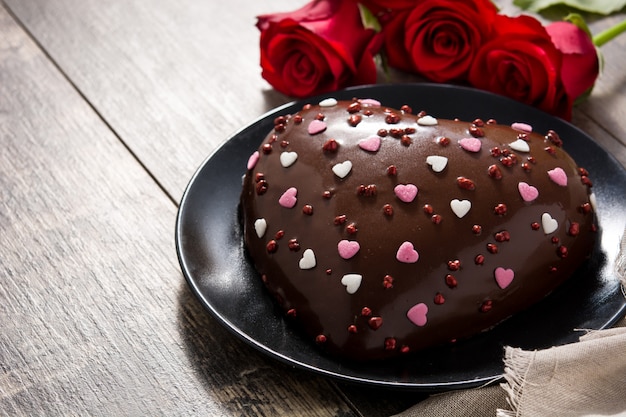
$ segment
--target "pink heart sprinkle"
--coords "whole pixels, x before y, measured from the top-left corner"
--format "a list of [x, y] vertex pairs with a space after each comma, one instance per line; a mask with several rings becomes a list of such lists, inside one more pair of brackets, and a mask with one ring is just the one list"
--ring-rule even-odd
[[363, 106], [374, 107], [381, 107], [381, 105], [380, 101], [373, 99], [360, 99], [359, 101]]
[[494, 272], [495, 279], [498, 285], [502, 289], [504, 289], [510, 285], [514, 278], [514, 271], [511, 269], [505, 269], [501, 267], [497, 267]]
[[414, 324], [418, 326], [423, 326], [427, 323], [427, 319], [428, 307], [425, 303], [418, 303], [409, 309], [407, 313], [407, 318]]
[[524, 201], [529, 202], [533, 201], [534, 200], [538, 197], [539, 193], [536, 187], [530, 185], [524, 182], [519, 182], [518, 185], [518, 189], [521, 196]]
[[360, 244], [356, 241], [341, 240], [338, 244], [338, 251], [340, 256], [344, 259], [349, 259], [356, 255], [356, 254], [360, 249]]
[[479, 152], [481, 148], [482, 144], [482, 143], [479, 139], [473, 138], [463, 138], [458, 141], [459, 145], [465, 150], [471, 152]]
[[310, 135], [314, 135], [322, 132], [326, 130], [327, 126], [325, 122], [315, 119], [310, 122], [308, 126], [308, 132]]
[[568, 180], [567, 175], [563, 169], [559, 167], [557, 167], [552, 170], [547, 171], [549, 177], [552, 181], [558, 185], [563, 187], [567, 186], [567, 184]]
[[297, 201], [297, 190], [295, 187], [291, 187], [284, 192], [279, 199], [279, 203], [282, 207], [289, 208], [293, 208], [295, 205]]
[[414, 249], [414, 245], [410, 242], [406, 241], [401, 244], [397, 252], [396, 257], [397, 260], [404, 263], [415, 263], [419, 258], [418, 252]]
[[256, 165], [259, 159], [260, 155], [258, 151], [255, 151], [249, 158], [247, 164], [247, 169], [249, 170], [253, 169]]
[[397, 197], [402, 201], [408, 203], [412, 202], [416, 197], [418, 192], [418, 188], [413, 184], [408, 184], [404, 185], [400, 184], [394, 188], [394, 192]]
[[379, 150], [381, 143], [380, 137], [376, 136], [372, 136], [368, 138], [360, 141], [359, 141], [358, 145], [361, 149], [372, 152], [375, 152]]
[[511, 128], [520, 131], [527, 133], [531, 133], [533, 129], [532, 130], [532, 126], [526, 123], [518, 122], [516, 122], [511, 124]]

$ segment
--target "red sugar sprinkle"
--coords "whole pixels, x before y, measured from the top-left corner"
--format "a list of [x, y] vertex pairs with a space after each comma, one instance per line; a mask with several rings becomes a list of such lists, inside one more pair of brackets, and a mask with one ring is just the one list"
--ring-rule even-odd
[[339, 146], [338, 142], [334, 139], [329, 139], [323, 144], [322, 148], [324, 152], [333, 153], [337, 152]]
[[437, 293], [434, 298], [434, 303], [438, 305], [441, 305], [445, 303], [445, 299], [443, 295], [441, 293]]
[[568, 232], [569, 235], [572, 236], [576, 236], [578, 235], [580, 231], [580, 227], [579, 223], [575, 222], [572, 222], [569, 227]]
[[383, 324], [383, 320], [382, 317], [374, 316], [376, 317], [372, 317], [368, 320], [368, 324], [370, 328], [374, 330], [378, 330]]
[[316, 335], [315, 342], [319, 344], [325, 343], [327, 341], [327, 337], [325, 335], [321, 334], [317, 336]]
[[565, 258], [568, 256], [568, 248], [562, 245], [557, 248], [557, 252], [558, 256], [564, 259]]
[[383, 286], [385, 289], [389, 289], [393, 288], [393, 277], [390, 275], [385, 275], [384, 279], [383, 280]]
[[362, 116], [357, 114], [354, 114], [349, 117], [348, 122], [350, 126], [355, 127], [361, 122], [362, 118]]
[[454, 288], [456, 287], [458, 283], [456, 279], [453, 275], [449, 274], [448, 273], [445, 277], [445, 281], [447, 286], [450, 288]]
[[346, 232], [349, 234], [356, 234], [358, 230], [355, 223], [350, 223], [350, 224], [346, 226]]
[[553, 236], [551, 239], [551, 241], [553, 244], [557, 244], [561, 241], [560, 240], [557, 236]]
[[331, 275], [332, 273], [332, 269], [328, 268], [330, 269], [326, 269], [325, 273], [327, 274], [325, 275]]
[[358, 331], [356, 326], [355, 325], [352, 325], [348, 326], [348, 332], [354, 334], [356, 334]]
[[372, 313], [371, 309], [368, 307], [363, 307], [361, 311], [361, 315], [367, 317], [371, 315]]
[[401, 349], [400, 347], [400, 352], [404, 354], [409, 353], [410, 349], [409, 346], [405, 345], [402, 345]]
[[587, 170], [585, 168], [579, 167], [578, 170], [579, 175], [582, 176], [588, 176], [589, 174]]
[[484, 313], [485, 313], [491, 310], [493, 306], [493, 304], [492, 300], [484, 300], [480, 307], [480, 311]]
[[313, 207], [310, 205], [307, 205], [303, 206], [302, 212], [307, 215], [312, 215], [313, 213]]
[[504, 230], [498, 232], [494, 235], [495, 239], [497, 242], [501, 242], [510, 241], [510, 234], [508, 231]]
[[588, 214], [590, 213], [592, 208], [590, 203], [587, 202], [587, 203], [582, 204], [580, 207], [580, 211], [584, 214]]
[[282, 140], [280, 144], [281, 148], [287, 148], [289, 145], [290, 144], [289, 141], [285, 140]]
[[543, 149], [545, 150], [545, 151], [552, 155], [554, 155], [556, 152], [554, 148], [555, 147], [549, 146]]
[[500, 169], [497, 165], [492, 165], [488, 167], [488, 174], [490, 177], [498, 180], [502, 178], [502, 173]]
[[322, 192], [322, 197], [326, 199], [330, 199], [332, 196], [332, 195], [331, 191], [327, 191], [329, 190]]
[[361, 109], [361, 104], [358, 102], [353, 102], [348, 106], [347, 111], [350, 113], [356, 113], [360, 111]]
[[296, 252], [300, 250], [300, 245], [297, 239], [293, 238], [288, 241], [288, 246], [290, 250]]
[[505, 215], [507, 212], [507, 207], [505, 204], [501, 203], [494, 207], [494, 213], [498, 215]]
[[388, 166], [386, 171], [388, 176], [396, 176], [397, 174], [397, 168], [395, 165], [392, 165]]
[[277, 250], [278, 249], [278, 245], [276, 241], [275, 240], [271, 240], [267, 243], [266, 248], [267, 252], [270, 253], [275, 253]]
[[280, 230], [276, 232], [275, 237], [276, 240], [280, 240], [280, 239], [285, 236], [283, 235], [285, 234], [283, 230]]
[[388, 135], [388, 131], [385, 129], [380, 129], [377, 131], [377, 135], [381, 137], [386, 137]]
[[442, 146], [446, 147], [447, 146], [451, 143], [451, 140], [449, 138], [445, 137], [441, 137], [437, 139], [437, 143]]
[[293, 118], [293, 120], [295, 124], [299, 124], [302, 123], [303, 119], [301, 115], [295, 115]]
[[460, 260], [456, 259], [458, 260], [452, 260], [447, 262], [448, 269], [452, 271], [457, 271], [459, 270], [461, 265]]
[[483, 265], [484, 263], [485, 257], [483, 256], [485, 255], [479, 254], [475, 257], [475, 261], [474, 259], [476, 265]]
[[385, 350], [394, 350], [396, 349], [396, 345], [397, 343], [395, 338], [391, 337], [387, 338], [384, 340]]
[[268, 188], [268, 184], [266, 180], [260, 180], [256, 185], [256, 191], [257, 195], [262, 195], [266, 193]]
[[461, 189], [470, 190], [475, 190], [476, 186], [472, 180], [462, 176], [457, 178], [457, 184]]
[[498, 253], [498, 246], [492, 243], [488, 243], [486, 246], [487, 250], [491, 253], [494, 254]]
[[482, 231], [482, 226], [476, 224], [472, 226], [472, 232], [477, 235], [480, 235]]
[[388, 124], [396, 124], [400, 122], [400, 116], [394, 113], [388, 113], [385, 118], [385, 122]]
[[477, 138], [484, 137], [484, 131], [480, 127], [474, 126], [470, 126], [469, 131], [469, 132], [472, 136]]
[[442, 216], [438, 214], [434, 214], [433, 216], [432, 214], [431, 221], [435, 224], [440, 224], [442, 221]]
[[269, 155], [272, 151], [272, 145], [268, 143], [264, 144], [263, 144], [262, 148], [262, 152], [267, 155], [268, 153]]
[[316, 120], [323, 121], [325, 119], [325, 115], [322, 113], [318, 113], [315, 117]]
[[295, 309], [291, 308], [293, 309], [289, 309], [286, 314], [290, 317], [296, 317], [297, 314]]
[[497, 124], [497, 121], [494, 119], [489, 119], [487, 122], [488, 125], [493, 125]]
[[264, 174], [259, 172], [255, 176], [255, 182], [257, 182], [257, 183], [262, 180], [264, 180]]
[[558, 269], [554, 266], [552, 266], [549, 268], [549, 272], [552, 273], [556, 273]]
[[484, 121], [482, 119], [478, 118], [477, 118], [471, 123], [474, 125], [478, 127], [483, 127], [484, 125]]
[[394, 211], [392, 206], [389, 204], [385, 204], [383, 207], [383, 213], [387, 216], [392, 216]]
[[393, 137], [397, 139], [400, 139], [404, 133], [404, 130], [399, 128], [392, 128], [390, 129], [389, 130], [389, 134]]
[[532, 167], [528, 162], [525, 162], [521, 164], [521, 166], [524, 170], [528, 172], [531, 171]]
[[586, 176], [581, 176], [581, 182], [585, 185], [589, 187], [592, 187], [593, 185], [592, 181]]
[[435, 212], [434, 211], [433, 207], [429, 204], [425, 204], [423, 207], [424, 214], [431, 215]]
[[497, 157], [501, 155], [501, 151], [498, 147], [494, 147], [490, 149], [490, 153], [492, 155], [490, 156]]
[[400, 139], [401, 140], [401, 144], [405, 146], [410, 146], [412, 142], [410, 136], [406, 135], [402, 135]]
[[412, 108], [409, 106], [405, 104], [399, 109], [403, 112], [407, 114], [411, 114], [412, 112]]
[[532, 224], [531, 222], [531, 226], [532, 230], [539, 230], [540, 226], [541, 225], [537, 222], [533, 222]]
[[347, 219], [346, 215], [339, 215], [334, 218], [334, 224], [337, 225], [341, 225], [345, 223]]

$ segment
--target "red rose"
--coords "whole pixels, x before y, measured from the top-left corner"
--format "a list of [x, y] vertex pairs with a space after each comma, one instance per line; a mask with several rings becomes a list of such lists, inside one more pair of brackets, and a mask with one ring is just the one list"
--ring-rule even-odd
[[416, 72], [436, 82], [443, 82], [463, 80], [466, 76], [476, 52], [481, 45], [491, 37], [492, 24], [498, 11], [490, 0], [424, 0], [416, 3], [412, 9], [400, 11], [384, 25], [385, 39], [385, 49], [390, 66], [411, 72]]
[[546, 29], [553, 43], [563, 54], [563, 59], [561, 71], [561, 79], [569, 96], [574, 100], [579, 97], [593, 86], [599, 74], [599, 61], [596, 48], [588, 34], [573, 23], [563, 21], [549, 24]]
[[376, 82], [377, 70], [373, 57], [377, 50], [377, 35], [375, 31], [363, 27], [358, 6], [355, 2], [338, 0], [314, 0], [300, 9], [293, 12], [258, 16], [257, 27], [262, 31], [260, 40], [262, 76], [277, 90], [287, 95], [301, 97], [332, 91], [349, 86]]
[[498, 14], [496, 20], [496, 36], [478, 50], [469, 74], [469, 82], [475, 87], [510, 97], [519, 101], [539, 108], [546, 112], [568, 119], [571, 117], [572, 100], [567, 94], [561, 79], [562, 53], [554, 46], [549, 35], [540, 22], [530, 16], [519, 16], [514, 18]]

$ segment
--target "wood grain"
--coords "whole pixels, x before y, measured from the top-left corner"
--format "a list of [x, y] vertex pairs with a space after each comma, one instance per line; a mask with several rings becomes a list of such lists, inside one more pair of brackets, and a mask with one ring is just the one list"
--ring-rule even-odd
[[[335, 383], [291, 368], [263, 356], [237, 340], [208, 315], [186, 286], [176, 260], [173, 241], [176, 204], [196, 167], [229, 135], [289, 98], [275, 92], [260, 76], [256, 14], [294, 9], [307, 1], [276, 0], [270, 4], [247, 0], [216, 1], [118, 0], [5, 0], [0, 5], [0, 318], [0, 415], [139, 415], [384, 416], [397, 413], [424, 396]], [[590, 99], [575, 108], [574, 122], [626, 165], [625, 35], [602, 48], [607, 64]], [[590, 19], [594, 34], [623, 18], [624, 14], [606, 19]], [[504, 10], [517, 13], [510, 0], [496, 1]], [[395, 81], [418, 80], [412, 75], [396, 73]]]
[[0, 415], [245, 415], [346, 416], [354, 414], [329, 381], [305, 375], [267, 360], [228, 334], [202, 310], [182, 279], [172, 244], [176, 206], [57, 69], [0, 6], [0, 141], [0, 251]]

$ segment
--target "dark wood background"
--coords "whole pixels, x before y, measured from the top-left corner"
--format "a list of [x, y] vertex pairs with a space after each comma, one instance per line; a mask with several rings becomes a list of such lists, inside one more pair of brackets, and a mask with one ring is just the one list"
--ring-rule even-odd
[[[174, 247], [174, 227], [179, 198], [196, 168], [227, 136], [274, 107], [290, 100], [272, 90], [260, 77], [256, 14], [291, 10], [305, 1], [276, 0], [270, 4], [249, 0], [209, 1], [191, 0], [0, 0], [0, 415], [190, 415], [383, 416], [398, 412], [422, 399], [424, 395], [355, 387], [294, 370], [262, 355], [230, 335], [202, 307], [189, 290], [180, 271]], [[573, 121], [626, 165], [626, 35], [604, 47], [606, 68], [591, 98], [576, 109]], [[594, 33], [624, 18], [623, 14], [611, 18], [591, 19]], [[497, 2], [506, 10], [515, 10], [509, 1]]]

